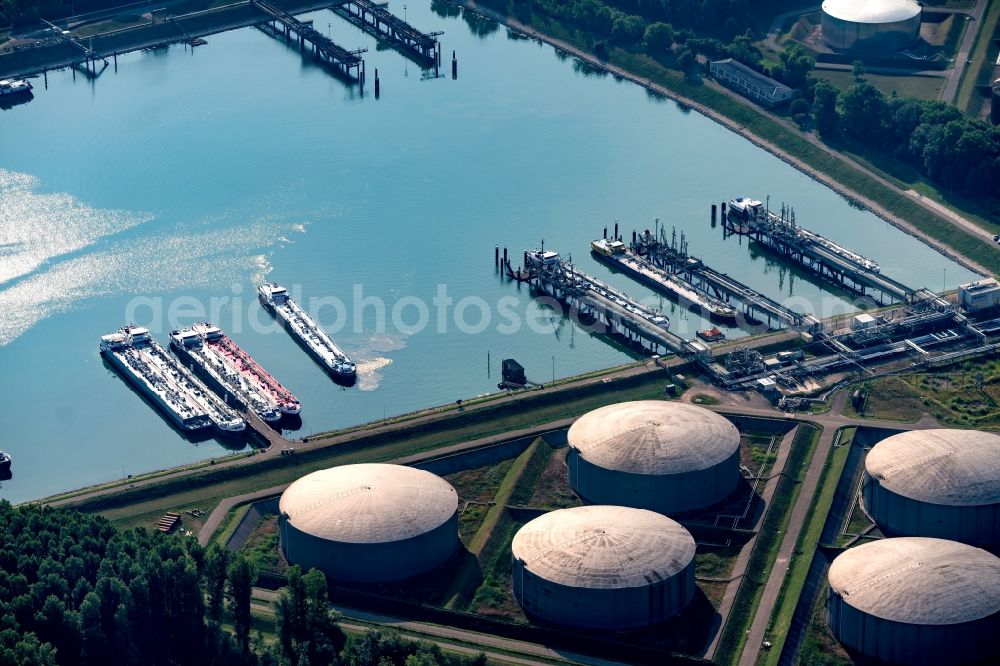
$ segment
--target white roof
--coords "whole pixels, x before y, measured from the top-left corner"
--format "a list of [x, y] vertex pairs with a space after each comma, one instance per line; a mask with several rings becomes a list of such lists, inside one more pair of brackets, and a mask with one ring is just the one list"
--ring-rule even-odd
[[865, 313], [857, 315], [853, 318], [859, 322], [870, 323], [875, 321], [875, 318], [871, 314]]
[[868, 453], [865, 463], [866, 471], [883, 487], [899, 495], [927, 503], [958, 506], [976, 506], [1000, 503], [1000, 435], [972, 430], [934, 429], [909, 431], [892, 436], [880, 442]]
[[851, 549], [838, 556], [830, 566], [828, 577], [831, 589], [852, 607], [882, 619], [911, 624], [944, 625], [974, 621], [1000, 612], [1000, 559], [985, 550], [947, 540], [918, 537], [901, 537], [874, 541]]
[[881, 24], [902, 21], [913, 18], [921, 13], [921, 6], [911, 0], [824, 0], [822, 7], [823, 12], [835, 18], [858, 23]]
[[740, 436], [735, 426], [722, 416], [698, 406], [670, 401], [648, 400], [612, 404], [587, 413], [573, 424], [568, 433], [568, 445], [577, 450], [584, 459], [603, 468], [639, 474], [676, 474], [710, 468], [726, 460], [739, 450]]
[[429, 472], [410, 467], [386, 464], [357, 464], [336, 467], [311, 473], [292, 483], [281, 496], [279, 509], [296, 529], [321, 538], [352, 543], [385, 543], [411, 538], [435, 529], [447, 521], [456, 513], [458, 505], [457, 493], [449, 483]]
[[511, 546], [513, 557], [521, 561], [529, 572], [554, 583], [580, 588], [622, 588], [646, 586], [671, 577], [684, 570], [693, 560], [696, 547], [694, 539], [681, 525], [663, 515], [647, 510], [623, 507], [598, 505], [577, 507], [549, 512], [529, 522], [516, 533]]

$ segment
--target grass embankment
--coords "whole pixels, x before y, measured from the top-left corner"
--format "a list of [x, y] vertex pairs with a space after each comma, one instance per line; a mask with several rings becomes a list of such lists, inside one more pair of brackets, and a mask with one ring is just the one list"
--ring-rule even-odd
[[[925, 100], [935, 100], [939, 99], [946, 82], [946, 78], [939, 76], [931, 76], [911, 74], [905, 75], [889, 75], [866, 73], [863, 78], [874, 85], [887, 96], [894, 93], [901, 97], [908, 97]], [[851, 71], [843, 70], [813, 70], [813, 76], [827, 80], [836, 88], [845, 93], [857, 82]]]
[[783, 534], [787, 527], [791, 511], [798, 496], [801, 482], [804, 478], [821, 432], [819, 428], [809, 424], [801, 424], [795, 434], [784, 468], [761, 526], [747, 565], [747, 573], [742, 580], [718, 645], [715, 660], [717, 664], [733, 664], [738, 663], [746, 638], [748, 628], [763, 592], [769, 574], [774, 564]]
[[[466, 543], [466, 548], [473, 557], [465, 560], [445, 596], [446, 600], [445, 608], [458, 608], [474, 584], [492, 585], [496, 581], [480, 581], [478, 577], [480, 570], [479, 559], [485, 546], [501, 518], [506, 513], [506, 507], [520, 480], [533, 460], [540, 457], [539, 453], [552, 450], [541, 438], [538, 438], [514, 460], [501, 480], [493, 497], [493, 503], [487, 511], [478, 529]], [[466, 597], [463, 602], [469, 602]], [[540, 473], [540, 468], [535, 476]]]
[[992, 42], [1000, 26], [1000, 3], [993, 2], [986, 12], [980, 25], [971, 27], [979, 30], [969, 57], [972, 62], [965, 69], [961, 80], [955, 102], [958, 107], [969, 114], [978, 115], [982, 102], [973, 105], [976, 84], [989, 82], [989, 75], [993, 70], [998, 47]]
[[[608, 63], [620, 67], [642, 80], [648, 80], [683, 98], [704, 106], [726, 117], [742, 130], [773, 145], [801, 164], [856, 194], [871, 201], [896, 217], [906, 221], [922, 233], [977, 263], [994, 274], [1000, 274], [1000, 253], [995, 248], [961, 229], [922, 206], [909, 196], [882, 183], [831, 153], [826, 147], [811, 143], [797, 130], [761, 110], [704, 83], [687, 80], [682, 74], [647, 55], [614, 48], [609, 52]], [[569, 43], [587, 53], [591, 52], [594, 36], [569, 28], [546, 16], [532, 13], [528, 24], [543, 34]], [[955, 206], [954, 200], [948, 199], [950, 205]], [[974, 218], [977, 211], [969, 211]]]
[[433, 421], [414, 426], [410, 431], [366, 435], [361, 441], [302, 451], [292, 456], [271, 456], [255, 463], [216, 469], [209, 466], [191, 474], [99, 496], [70, 506], [89, 512], [101, 513], [121, 527], [152, 524], [166, 511], [185, 511], [196, 508], [208, 513], [223, 499], [286, 484], [310, 472], [341, 464], [385, 461], [426, 452], [443, 447], [576, 416], [601, 406], [620, 401], [662, 398], [664, 383], [670, 383], [666, 372], [651, 372], [626, 378], [586, 385], [553, 393], [539, 392], [525, 395], [523, 400], [506, 402], [475, 410], [453, 412]]
[[846, 428], [839, 433], [840, 441], [831, 450], [823, 469], [818, 485], [819, 491], [814, 496], [809, 511], [809, 516], [798, 538], [789, 564], [789, 568], [775, 604], [775, 609], [764, 637], [773, 643], [772, 649], [759, 652], [758, 663], [773, 665], [778, 663], [791, 621], [826, 520], [832, 505], [838, 481], [845, 465], [856, 428]]

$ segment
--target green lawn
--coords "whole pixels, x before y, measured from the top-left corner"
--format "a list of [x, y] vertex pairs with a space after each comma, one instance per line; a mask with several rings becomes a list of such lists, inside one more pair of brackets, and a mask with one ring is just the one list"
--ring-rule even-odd
[[[909, 97], [926, 100], [934, 100], [939, 99], [947, 79], [940, 77], [913, 75], [892, 75], [868, 73], [863, 77], [887, 95], [891, 95], [894, 91], [899, 97]], [[814, 77], [828, 80], [837, 90], [846, 91], [856, 83], [852, 71], [817, 69], [811, 73]]]
[[992, 72], [998, 48], [992, 41], [1000, 27], [1000, 2], [993, 2], [985, 14], [974, 43], [973, 51], [970, 56], [972, 63], [966, 67], [961, 80], [955, 102], [958, 107], [967, 112], [971, 111], [973, 96], [978, 94], [975, 90], [976, 83], [985, 82], [980, 80], [982, 72]]

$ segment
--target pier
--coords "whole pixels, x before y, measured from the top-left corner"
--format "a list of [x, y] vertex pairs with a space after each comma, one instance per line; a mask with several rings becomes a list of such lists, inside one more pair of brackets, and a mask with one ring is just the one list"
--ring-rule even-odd
[[[759, 202], [745, 202], [745, 210], [751, 211], [737, 226], [727, 219], [723, 222], [735, 232], [747, 235], [766, 248], [847, 291], [871, 298], [880, 304], [895, 301], [911, 304], [924, 300], [933, 293], [926, 290], [914, 289], [881, 273], [878, 263], [797, 225], [794, 212], [791, 208], [782, 207], [779, 215], [771, 212]], [[731, 205], [730, 214], [734, 212]]]
[[308, 24], [300, 21], [290, 14], [262, 0], [252, 0], [253, 5], [269, 16], [271, 20], [257, 25], [258, 29], [273, 37], [287, 41], [297, 38], [300, 51], [304, 51], [307, 44], [311, 44], [315, 57], [346, 77], [364, 83], [364, 60], [358, 55], [367, 49], [348, 50], [338, 45]]
[[440, 67], [440, 44], [436, 38], [442, 32], [423, 33], [388, 11], [383, 5], [367, 0], [348, 0], [332, 7], [332, 11], [354, 25], [377, 38], [397, 47], [405, 53], [416, 59], [419, 64], [436, 67]]
[[[683, 339], [667, 330], [670, 321], [666, 317], [596, 278], [575, 268], [571, 262], [562, 260], [556, 252], [535, 251], [525, 253], [525, 273], [518, 271], [517, 276], [539, 291], [567, 305], [583, 319], [589, 319], [604, 327], [606, 333], [615, 335], [652, 353], [672, 353], [681, 350], [684, 343]], [[508, 274], [512, 273], [507, 260], [506, 265]]]
[[657, 224], [655, 234], [647, 230], [640, 234], [633, 232], [633, 240], [630, 246], [632, 252], [655, 266], [675, 275], [705, 294], [727, 303], [738, 302], [746, 318], [767, 323], [768, 327], [774, 328], [776, 323], [811, 333], [822, 332], [822, 322], [813, 315], [797, 313], [724, 273], [719, 272], [706, 265], [699, 259], [688, 254], [688, 246], [683, 234], [678, 245], [675, 231], [670, 241], [666, 240], [665, 227]]

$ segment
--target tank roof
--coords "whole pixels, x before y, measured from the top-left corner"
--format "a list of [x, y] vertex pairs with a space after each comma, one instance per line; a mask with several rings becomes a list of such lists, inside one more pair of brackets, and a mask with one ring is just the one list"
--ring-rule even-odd
[[1000, 435], [972, 430], [934, 429], [909, 431], [892, 436], [880, 442], [868, 453], [865, 463], [866, 471], [883, 487], [897, 494], [916, 500], [934, 504], [958, 506], [975, 506], [1000, 503]]
[[545, 514], [529, 522], [516, 533], [511, 546], [514, 557], [524, 563], [524, 567], [533, 574], [553, 583], [580, 588], [624, 588], [646, 586], [671, 577], [685, 569], [694, 558], [696, 546], [694, 539], [681, 525], [661, 514], [642, 509], [614, 506], [596, 505], [557, 510]]
[[891, 23], [907, 20], [919, 15], [922, 10], [921, 6], [911, 0], [824, 0], [822, 4], [822, 11], [830, 16], [841, 20], [859, 23], [878, 24]]
[[828, 577], [831, 589], [847, 603], [860, 611], [887, 620], [918, 625], [946, 625], [974, 621], [1000, 612], [1000, 559], [985, 550], [947, 540], [919, 537], [901, 537], [878, 540], [850, 549], [836, 558], [830, 566]]
[[675, 474], [706, 469], [725, 461], [739, 449], [740, 434], [731, 422], [716, 413], [694, 405], [668, 401], [648, 400], [613, 404], [587, 413], [573, 424], [568, 433], [568, 442], [587, 461], [604, 468], [639, 474]]
[[297, 529], [317, 537], [350, 543], [387, 543], [414, 537], [439, 527], [454, 515], [458, 506], [457, 492], [449, 483], [429, 472], [410, 467], [387, 464], [356, 464], [336, 467], [311, 473], [292, 483], [281, 496], [278, 510], [288, 516], [289, 523]]

